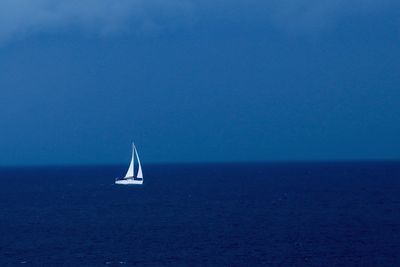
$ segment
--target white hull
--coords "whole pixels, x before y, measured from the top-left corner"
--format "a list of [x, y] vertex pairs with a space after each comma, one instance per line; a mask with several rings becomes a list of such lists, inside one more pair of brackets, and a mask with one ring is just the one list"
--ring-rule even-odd
[[132, 184], [136, 184], [140, 185], [143, 184], [143, 180], [126, 179], [121, 179], [123, 180], [117, 180], [116, 179], [115, 184], [127, 185]]

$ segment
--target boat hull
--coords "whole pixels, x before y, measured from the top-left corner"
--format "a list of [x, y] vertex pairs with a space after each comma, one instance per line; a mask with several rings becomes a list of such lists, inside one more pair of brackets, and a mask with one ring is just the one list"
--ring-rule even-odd
[[143, 178], [142, 180], [130, 179], [119, 179], [121, 180], [117, 180], [116, 179], [115, 184], [126, 185], [132, 185], [134, 184], [139, 185], [143, 184]]

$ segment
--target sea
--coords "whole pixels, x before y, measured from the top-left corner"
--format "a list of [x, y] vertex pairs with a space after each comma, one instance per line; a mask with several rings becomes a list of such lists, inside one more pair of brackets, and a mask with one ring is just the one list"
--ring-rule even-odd
[[0, 167], [0, 266], [374, 266], [400, 266], [400, 162], [281, 162], [275, 163], [174, 164], [144, 165], [144, 186], [114, 185], [114, 177], [124, 175], [125, 166]]

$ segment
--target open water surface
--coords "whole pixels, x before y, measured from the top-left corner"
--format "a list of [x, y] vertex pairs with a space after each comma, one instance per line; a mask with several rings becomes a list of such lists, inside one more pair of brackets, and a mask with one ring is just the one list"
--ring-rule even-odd
[[344, 163], [214, 164], [180, 165], [144, 165], [145, 184], [141, 186], [119, 186], [113, 184], [114, 177], [124, 173], [125, 166], [60, 167], [36, 168], [0, 168], [0, 266], [198, 266], [400, 266], [400, 162], [350, 162]]

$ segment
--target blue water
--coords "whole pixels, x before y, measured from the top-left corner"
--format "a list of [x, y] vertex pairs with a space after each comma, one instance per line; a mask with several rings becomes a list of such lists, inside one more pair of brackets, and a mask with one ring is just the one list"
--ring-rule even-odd
[[118, 186], [113, 184], [114, 177], [123, 174], [126, 166], [23, 168], [0, 168], [0, 266], [175, 266], [400, 266], [400, 163], [387, 163], [362, 162], [356, 163], [216, 164], [202, 165], [144, 165], [145, 186]]

